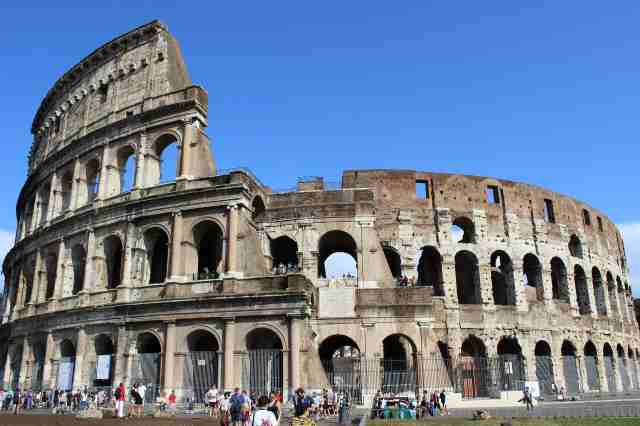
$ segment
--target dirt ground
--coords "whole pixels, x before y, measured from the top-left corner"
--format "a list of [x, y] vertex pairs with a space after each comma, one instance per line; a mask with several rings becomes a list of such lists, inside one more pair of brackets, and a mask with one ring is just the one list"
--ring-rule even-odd
[[0, 425], [3, 426], [102, 426], [120, 425], [135, 426], [219, 426], [219, 421], [207, 418], [188, 418], [166, 419], [156, 419], [151, 417], [139, 419], [115, 419], [91, 420], [77, 419], [73, 416], [49, 415], [23, 415], [17, 416], [6, 414], [0, 414]]

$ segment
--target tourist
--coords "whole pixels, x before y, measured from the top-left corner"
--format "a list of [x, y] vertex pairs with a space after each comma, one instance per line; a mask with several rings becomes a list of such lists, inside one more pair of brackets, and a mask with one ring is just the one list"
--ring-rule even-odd
[[439, 397], [441, 405], [441, 408], [443, 412], [445, 415], [450, 415], [447, 404], [447, 399], [446, 394], [444, 389], [443, 389], [440, 394]]
[[126, 397], [126, 390], [124, 384], [120, 383], [116, 389], [114, 393], [116, 407], [117, 418], [124, 418], [124, 405]]
[[144, 412], [144, 407], [147, 389], [147, 387], [144, 383], [140, 383], [138, 387], [138, 391], [141, 397], [142, 401], [142, 409]]
[[176, 409], [176, 404], [177, 398], [174, 390], [172, 390], [168, 398], [168, 407], [170, 412], [175, 413]]
[[278, 421], [276, 417], [272, 411], [268, 410], [269, 398], [263, 395], [258, 398], [257, 403], [257, 408], [255, 412], [250, 426], [277, 426]]
[[276, 393], [275, 392], [271, 392], [269, 396], [269, 402], [267, 408], [267, 410], [271, 411], [273, 413], [275, 417], [277, 422], [279, 422], [282, 411], [281, 408], [281, 404]]
[[15, 415], [19, 415], [21, 410], [22, 400], [22, 396], [21, 392], [19, 388], [16, 388], [13, 395], [14, 413]]
[[350, 403], [349, 398], [347, 393], [341, 391], [338, 404], [339, 404], [338, 420], [338, 424], [351, 424], [350, 415]]
[[235, 388], [234, 392], [230, 398], [229, 403], [229, 407], [231, 422], [234, 426], [240, 426], [242, 421], [242, 408], [244, 400], [239, 388]]
[[429, 391], [425, 390], [421, 398], [419, 406], [418, 415], [421, 418], [427, 417], [427, 415], [431, 415], [430, 411], [430, 400], [428, 396], [428, 392]]
[[523, 402], [526, 406], [527, 411], [531, 411], [533, 408], [533, 404], [531, 394], [529, 388], [530, 387], [525, 387], [523, 391], [523, 397], [517, 402]]
[[305, 392], [303, 388], [298, 388], [295, 393], [293, 404], [294, 404], [294, 416], [299, 417], [304, 416], [307, 411], [309, 407], [308, 401], [305, 397]]
[[135, 417], [142, 418], [142, 398], [139, 392], [137, 383], [130, 389], [130, 398], [133, 403], [133, 409], [131, 414]]
[[208, 402], [208, 412], [210, 417], [218, 417], [218, 391], [215, 386], [211, 386], [205, 395], [205, 397]]

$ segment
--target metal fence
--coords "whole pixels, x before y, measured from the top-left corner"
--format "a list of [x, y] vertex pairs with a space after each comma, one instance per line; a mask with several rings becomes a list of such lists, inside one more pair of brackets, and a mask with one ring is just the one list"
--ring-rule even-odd
[[245, 353], [241, 358], [242, 378], [243, 387], [261, 394], [267, 394], [273, 391], [283, 392], [283, 352], [280, 350], [252, 350]]
[[131, 369], [131, 383], [137, 383], [144, 384], [146, 388], [144, 399], [146, 403], [153, 403], [160, 395], [161, 384], [160, 377], [162, 354], [160, 353], [141, 353], [132, 356]]
[[586, 375], [586, 382], [587, 386], [590, 391], [599, 391], [601, 388], [599, 373], [597, 363], [597, 358], [594, 356], [585, 356], [584, 360]]
[[205, 403], [206, 398], [205, 396], [210, 387], [217, 387], [218, 381], [218, 353], [214, 351], [195, 351], [187, 353], [184, 362], [183, 382], [184, 396], [194, 403]]
[[553, 361], [551, 357], [547, 356], [535, 356], [536, 368], [536, 377], [538, 380], [540, 388], [541, 395], [553, 395], [553, 385], [555, 382], [554, 374]]
[[575, 356], [563, 356], [562, 359], [564, 375], [566, 392], [569, 394], [577, 394], [581, 392], [581, 388], [580, 383], [581, 382], [577, 360]]

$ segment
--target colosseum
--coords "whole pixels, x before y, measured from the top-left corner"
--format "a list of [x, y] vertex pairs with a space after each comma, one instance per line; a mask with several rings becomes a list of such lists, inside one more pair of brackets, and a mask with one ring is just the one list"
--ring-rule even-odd
[[[218, 170], [207, 133], [208, 93], [192, 83], [177, 41], [162, 23], [153, 21], [118, 37], [98, 48], [59, 78], [41, 102], [32, 124], [33, 142], [28, 159], [28, 176], [18, 198], [16, 242], [2, 264], [6, 285], [0, 330], [0, 374], [5, 386], [39, 389], [111, 388], [117, 383], [147, 382], [157, 393], [175, 390], [181, 398], [200, 399], [210, 385], [229, 390], [237, 386], [255, 391], [334, 388], [348, 392], [363, 405], [377, 392], [409, 393], [446, 388], [454, 402], [469, 398], [513, 398], [527, 383], [546, 395], [564, 387], [568, 395], [640, 389], [640, 336], [633, 308], [624, 244], [618, 229], [604, 213], [577, 200], [540, 187], [495, 178], [408, 170], [347, 170], [335, 186], [320, 178], [301, 178], [291, 191], [273, 191], [246, 169]], [[324, 264], [335, 252], [349, 254], [357, 267], [355, 274], [329, 276]], [[163, 156], [170, 147], [178, 153], [173, 177], [167, 176]]]

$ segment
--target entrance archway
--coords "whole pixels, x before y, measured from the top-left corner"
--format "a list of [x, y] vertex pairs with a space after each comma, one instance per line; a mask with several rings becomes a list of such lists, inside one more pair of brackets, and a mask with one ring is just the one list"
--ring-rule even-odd
[[574, 276], [576, 292], [577, 301], [580, 315], [587, 315], [591, 313], [591, 309], [590, 304], [587, 284], [586, 277], [584, 271], [581, 266], [577, 265], [574, 268]]
[[630, 383], [627, 365], [627, 360], [625, 356], [625, 352], [623, 346], [619, 344], [617, 345], [618, 367], [621, 379], [622, 387], [623, 390], [626, 391], [630, 390]]
[[107, 288], [114, 289], [120, 285], [122, 278], [123, 247], [120, 238], [114, 234], [105, 239], [103, 243], [107, 277]]
[[545, 341], [542, 340], [536, 343], [534, 354], [536, 359], [536, 377], [540, 384], [540, 390], [542, 395], [553, 395], [553, 385], [555, 382], [554, 376], [553, 361], [550, 345]]
[[115, 364], [113, 361], [115, 352], [113, 342], [109, 335], [101, 334], [94, 339], [94, 346], [96, 357], [95, 362], [91, 363], [92, 385], [98, 388], [103, 387], [111, 389], [113, 382], [113, 376]]
[[187, 354], [185, 358], [184, 367], [183, 385], [184, 389], [188, 391], [193, 401], [204, 402], [205, 394], [211, 386], [217, 387], [218, 383], [218, 354], [220, 347], [216, 337], [210, 332], [206, 330], [200, 329], [192, 332], [186, 337]]
[[73, 389], [73, 382], [75, 366], [76, 349], [73, 343], [69, 339], [65, 339], [60, 344], [60, 358], [58, 366], [56, 385], [56, 389], [68, 391]]
[[461, 347], [460, 367], [463, 396], [465, 398], [488, 397], [491, 382], [486, 354], [486, 348], [483, 342], [477, 337], [472, 335], [467, 338], [463, 343]]
[[499, 342], [497, 346], [498, 362], [498, 381], [499, 389], [504, 391], [511, 390], [521, 390], [526, 379], [526, 374], [524, 360], [522, 356], [522, 350], [516, 337], [503, 337]]
[[147, 230], [144, 234], [144, 242], [146, 253], [146, 266], [145, 281], [150, 284], [162, 283], [166, 280], [168, 267], [168, 262], [169, 242], [167, 234], [160, 228], [155, 227]]
[[242, 369], [242, 379], [244, 388], [253, 390], [259, 394], [263, 394], [267, 395], [273, 391], [282, 391], [283, 387], [283, 343], [279, 336], [272, 330], [268, 328], [260, 327], [249, 332], [246, 336], [246, 340], [247, 356], [243, 358]]
[[147, 387], [147, 391], [145, 395], [145, 402], [153, 403], [160, 394], [161, 376], [161, 367], [162, 359], [161, 355], [162, 351], [160, 342], [156, 336], [149, 332], [144, 332], [139, 334], [136, 340], [136, 345], [137, 353], [132, 364], [132, 382], [144, 383]]
[[31, 373], [31, 390], [38, 391], [42, 390], [43, 381], [44, 365], [46, 361], [45, 356], [46, 346], [44, 342], [40, 341], [34, 344], [33, 349], [33, 360], [34, 362]]
[[585, 344], [584, 351], [584, 358], [586, 374], [586, 383], [589, 391], [595, 391], [600, 390], [600, 383], [598, 367], [598, 363], [597, 350], [595, 345], [590, 340]]
[[469, 251], [464, 250], [457, 253], [455, 257], [456, 285], [457, 285], [458, 301], [459, 304], [478, 304], [482, 303], [481, 297], [479, 269], [477, 257]]
[[615, 392], [617, 391], [615, 375], [615, 363], [613, 351], [611, 346], [609, 343], [605, 343], [603, 347], [603, 357], [605, 373], [606, 378], [609, 392]]
[[431, 246], [422, 247], [422, 252], [418, 264], [418, 285], [433, 286], [433, 296], [444, 296], [443, 285], [442, 258], [437, 249]]
[[494, 302], [495, 305], [515, 305], [516, 303], [515, 287], [512, 262], [509, 256], [504, 252], [499, 250], [493, 253], [490, 258], [492, 290]]
[[561, 351], [563, 366], [565, 384], [565, 388], [568, 394], [572, 394], [574, 395], [580, 392], [580, 377], [576, 357], [576, 348], [574, 344], [567, 340], [565, 340], [561, 347]]
[[197, 261], [196, 275], [196, 279], [213, 279], [218, 278], [221, 268], [221, 263], [223, 255], [223, 233], [219, 225], [211, 221], [205, 221], [196, 225], [193, 230], [193, 240], [195, 245]]
[[361, 363], [362, 361], [359, 347], [352, 339], [344, 335], [332, 335], [323, 340], [318, 349], [320, 358], [325, 372], [327, 376], [327, 381], [335, 392], [344, 392], [348, 394], [353, 401], [362, 402]]
[[414, 342], [406, 336], [399, 334], [393, 334], [383, 339], [383, 358], [382, 362], [383, 378], [382, 387], [383, 393], [398, 393], [414, 391], [416, 388], [417, 379], [416, 370], [416, 359], [417, 351]]
[[563, 261], [557, 257], [552, 258], [550, 263], [551, 267], [552, 289], [552, 295], [553, 299], [566, 303], [570, 303], [566, 268]]
[[298, 270], [298, 246], [296, 241], [287, 236], [281, 236], [270, 241], [270, 245], [272, 258], [272, 267], [276, 273], [290, 272], [294, 272]]

